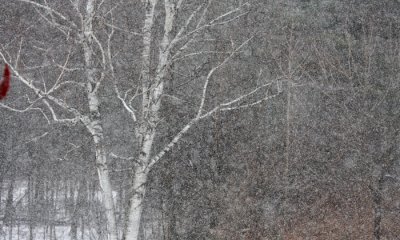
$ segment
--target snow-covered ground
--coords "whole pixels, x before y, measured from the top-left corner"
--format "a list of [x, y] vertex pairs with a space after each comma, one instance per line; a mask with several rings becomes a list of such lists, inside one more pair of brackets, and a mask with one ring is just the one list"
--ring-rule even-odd
[[[33, 232], [33, 240], [71, 240], [70, 227], [68, 226], [55, 226], [52, 233], [50, 233], [50, 228], [42, 227], [36, 227]], [[30, 233], [29, 226], [22, 225], [17, 227], [17, 226], [13, 227], [11, 233], [9, 227], [2, 226], [0, 232], [0, 240], [30, 240]], [[77, 233], [78, 240], [95, 240], [99, 239], [99, 238], [95, 231], [85, 230], [84, 233], [78, 229], [78, 235]], [[11, 239], [10, 237], [11, 234]]]
[[[2, 220], [4, 216], [5, 212], [6, 203], [11, 182], [6, 180], [2, 185], [2, 194], [0, 198], [0, 240], [30, 240], [30, 230], [25, 218], [24, 222], [15, 222], [12, 228], [4, 224]], [[32, 239], [37, 240], [72, 240], [71, 235], [71, 227], [69, 224], [53, 226], [51, 230], [49, 226], [43, 226], [43, 223], [38, 223], [34, 228], [32, 232]], [[26, 209], [28, 202], [28, 181], [21, 180], [17, 180], [14, 182], [13, 201], [13, 205], [16, 209], [17, 218], [24, 218], [23, 216], [27, 216]], [[69, 214], [65, 212], [65, 208], [63, 205], [66, 198], [75, 202], [77, 201], [78, 192], [76, 188], [75, 193], [71, 193], [71, 191], [67, 191], [66, 194], [57, 194], [57, 201], [52, 208], [57, 209], [50, 218], [57, 219], [63, 219], [63, 221], [68, 222]], [[101, 239], [97, 233], [96, 229], [92, 228], [86, 224], [83, 233], [78, 224], [77, 234], [78, 240], [97, 240]], [[101, 192], [97, 191], [94, 195], [94, 199], [98, 200], [98, 202], [101, 202]], [[114, 200], [117, 196], [117, 192], [113, 192]]]
[[[25, 195], [28, 188], [28, 181], [24, 181], [16, 180], [14, 184], [13, 199], [13, 201], [14, 203], [19, 202], [23, 199]], [[5, 203], [7, 196], [7, 192], [11, 182], [6, 180], [3, 182], [2, 191], [4, 193], [2, 193], [0, 201], [3, 205]]]

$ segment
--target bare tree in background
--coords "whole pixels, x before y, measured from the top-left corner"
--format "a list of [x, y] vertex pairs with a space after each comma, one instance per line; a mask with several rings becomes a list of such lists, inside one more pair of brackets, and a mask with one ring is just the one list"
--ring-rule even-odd
[[[201, 120], [207, 118], [220, 111], [228, 111], [246, 108], [262, 103], [275, 96], [267, 93], [266, 89], [271, 86], [272, 81], [259, 84], [248, 81], [244, 87], [224, 96], [210, 96], [212, 82], [216, 80], [218, 71], [227, 66], [234, 57], [241, 53], [252, 38], [231, 41], [231, 49], [223, 52], [213, 51], [199, 43], [206, 32], [214, 28], [226, 27], [245, 15], [248, 4], [241, 1], [235, 6], [221, 12], [213, 9], [214, 1], [152, 0], [133, 1], [141, 12], [141, 30], [136, 33], [118, 26], [114, 22], [119, 19], [114, 11], [119, 5], [112, 2], [89, 0], [85, 1], [73, 0], [63, 3], [41, 1], [19, 0], [33, 8], [50, 28], [62, 34], [66, 48], [59, 48], [52, 59], [46, 59], [41, 66], [28, 66], [29, 61], [24, 59], [23, 50], [28, 49], [28, 45], [36, 46], [33, 41], [21, 38], [18, 51], [9, 51], [10, 45], [3, 46], [0, 55], [26, 90], [26, 96], [0, 105], [6, 109], [17, 112], [40, 111], [49, 123], [58, 123], [67, 124], [72, 127], [83, 124], [91, 135], [96, 156], [96, 165], [102, 196], [102, 201], [107, 221], [108, 238], [112, 240], [123, 239], [135, 240], [139, 238], [140, 223], [149, 172], [182, 138], [184, 134]], [[130, 203], [126, 213], [127, 217], [122, 235], [118, 230], [107, 156], [122, 157], [117, 154], [107, 152], [104, 119], [100, 110], [101, 103], [107, 101], [107, 97], [102, 91], [106, 92], [110, 85], [113, 89], [113, 93], [124, 108], [114, 110], [115, 113], [127, 112], [132, 122], [134, 147], [128, 145], [123, 147], [136, 150], [128, 158], [132, 163]], [[179, 128], [173, 136], [169, 136], [170, 141], [165, 143], [157, 141], [157, 134], [169, 125], [160, 117], [163, 110], [162, 98], [167, 97], [185, 104], [186, 102], [175, 96], [168, 95], [165, 89], [170, 80], [171, 71], [175, 69], [184, 69], [190, 73], [190, 69], [185, 69], [186, 61], [191, 61], [195, 64], [208, 57], [215, 55], [224, 56], [221, 60], [201, 72], [199, 77], [187, 77], [184, 81], [192, 92], [187, 98], [191, 100], [189, 105], [181, 108], [187, 110], [188, 121]], [[118, 66], [122, 60], [118, 58], [122, 48], [126, 52], [126, 47], [115, 41], [116, 32], [121, 32], [131, 36], [140, 37], [142, 42], [128, 45], [140, 49], [139, 63], [131, 64], [125, 72]], [[35, 67], [47, 68], [54, 67], [45, 76], [34, 75]], [[132, 78], [131, 73], [135, 71], [135, 66], [139, 66], [139, 75]], [[118, 81], [124, 74], [127, 81]], [[41, 42], [46, 43], [49, 39], [41, 38]], [[79, 99], [84, 92], [85, 99]]]

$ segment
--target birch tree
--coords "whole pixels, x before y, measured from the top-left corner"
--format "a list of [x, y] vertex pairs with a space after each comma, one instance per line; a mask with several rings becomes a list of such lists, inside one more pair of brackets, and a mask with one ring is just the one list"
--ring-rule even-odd
[[[72, 69], [68, 68], [71, 51], [68, 51], [64, 62], [60, 64], [56, 63], [54, 65], [60, 69], [58, 76], [54, 79], [43, 79], [41, 86], [36, 85], [34, 80], [26, 77], [19, 68], [20, 59], [23, 42], [23, 38], [21, 38], [20, 47], [13, 65], [12, 58], [4, 49], [0, 54], [4, 61], [9, 64], [16, 78], [26, 87], [34, 93], [35, 99], [31, 100], [26, 95], [28, 106], [24, 106], [20, 108], [10, 105], [2, 104], [2, 107], [17, 112], [38, 111], [42, 112], [48, 123], [58, 123], [67, 124], [73, 126], [77, 124], [83, 124], [92, 136], [95, 148], [96, 156], [96, 164], [102, 196], [104, 210], [107, 220], [107, 227], [109, 234], [109, 239], [116, 240], [118, 236], [114, 210], [110, 178], [106, 162], [106, 154], [104, 150], [104, 141], [103, 130], [99, 108], [98, 90], [101, 82], [105, 77], [105, 55], [101, 61], [103, 68], [99, 76], [96, 76], [96, 68], [93, 56], [95, 50], [93, 42], [96, 38], [93, 28], [93, 18], [95, 14], [95, 2], [91, 0], [86, 2], [85, 11], [81, 11], [80, 1], [71, 2], [72, 7], [76, 10], [80, 20], [79, 25], [58, 11], [46, 2], [42, 3], [22, 0], [23, 3], [31, 4], [44, 20], [63, 34], [68, 42], [71, 33], [76, 33], [74, 41], [78, 42], [83, 50], [84, 65], [83, 69]], [[76, 85], [86, 91], [88, 112], [83, 112], [70, 104], [56, 94], [65, 85]], [[63, 79], [65, 72], [79, 70], [83, 71], [85, 78], [85, 82], [78, 82]], [[72, 117], [60, 118], [56, 112], [55, 108], [64, 111]], [[48, 83], [52, 84], [50, 88], [46, 87]], [[48, 113], [43, 112], [45, 107], [48, 112]]]
[[[249, 3], [241, 1], [228, 8], [217, 8], [216, 4], [225, 4], [214, 1], [152, 0], [132, 1], [135, 9], [141, 11], [142, 17], [133, 19], [142, 23], [136, 32], [117, 25], [119, 3], [123, 6], [124, 2], [114, 3], [110, 1], [80, 0], [71, 0], [65, 3], [46, 1], [18, 0], [23, 4], [34, 9], [46, 27], [58, 33], [65, 47], [58, 49], [51, 60], [43, 61], [41, 68], [50, 66], [53, 70], [39, 79], [35, 75], [33, 66], [28, 66], [24, 53], [33, 43], [21, 36], [19, 44], [14, 44], [16, 51], [12, 51], [9, 44], [2, 47], [0, 54], [4, 62], [9, 65], [16, 79], [22, 84], [27, 94], [22, 98], [15, 99], [0, 105], [7, 110], [18, 112], [39, 111], [49, 123], [67, 124], [72, 127], [83, 125], [92, 137], [97, 171], [102, 197], [102, 202], [107, 222], [108, 238], [112, 240], [123, 239], [139, 239], [141, 217], [149, 173], [182, 139], [188, 131], [202, 120], [222, 111], [234, 111], [262, 104], [277, 95], [267, 91], [276, 81], [271, 80], [244, 79], [245, 84], [240, 84], [240, 89], [220, 96], [211, 96], [213, 82], [218, 81], [219, 73], [244, 51], [254, 35], [244, 38], [228, 41], [230, 48], [222, 52], [211, 50], [209, 45], [202, 43], [208, 34], [215, 29], [228, 28], [248, 13]], [[133, 149], [131, 156], [121, 156], [107, 151], [105, 144], [104, 121], [100, 107], [102, 102], [111, 101], [110, 97], [120, 100], [121, 109], [114, 109], [115, 113], [126, 112], [131, 120], [133, 146], [123, 146], [127, 149]], [[110, 176], [107, 160], [108, 156], [127, 159], [132, 162], [129, 206], [126, 212], [127, 218], [123, 227], [117, 228], [116, 216]], [[170, 142], [158, 141], [157, 136], [170, 123], [164, 122], [161, 115], [164, 106], [162, 101], [167, 98], [175, 100], [186, 106], [188, 119], [170, 138]], [[140, 44], [126, 43], [132, 53], [139, 52], [138, 63], [124, 63], [128, 70], [122, 71], [120, 53], [123, 48], [116, 39], [124, 34], [129, 36], [131, 42], [133, 36], [141, 39]], [[174, 70], [183, 76], [178, 79], [189, 85], [192, 91], [185, 101], [166, 92], [166, 86], [171, 82], [170, 75]], [[190, 60], [194, 65], [205, 59], [211, 59], [216, 56], [224, 56], [195, 76], [185, 75], [179, 72], [183, 69], [192, 74], [190, 69], [185, 67]], [[109, 86], [113, 86], [113, 97], [105, 96]], [[52, 48], [38, 47], [45, 54]], [[84, 93], [85, 99], [74, 99], [70, 96], [79, 98]], [[140, 74], [132, 76], [136, 69]], [[128, 80], [120, 81], [122, 75]], [[44, 43], [52, 39], [41, 39]], [[224, 3], [232, 5], [233, 1]]]

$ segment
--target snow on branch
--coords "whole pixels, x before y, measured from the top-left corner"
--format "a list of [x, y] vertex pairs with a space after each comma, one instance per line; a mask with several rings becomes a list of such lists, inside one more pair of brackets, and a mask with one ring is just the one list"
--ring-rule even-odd
[[61, 123], [70, 125], [74, 125], [78, 123], [81, 119], [81, 117], [79, 116], [74, 117], [76, 118], [66, 119], [59, 119], [56, 114], [53, 108], [50, 104], [45, 98], [43, 101], [48, 108], [51, 113], [53, 121], [57, 123]]
[[279, 93], [272, 95], [267, 96], [256, 101], [250, 103], [232, 107], [232, 105], [252, 96], [256, 94], [260, 90], [272, 85], [272, 81], [271, 83], [266, 84], [256, 88], [248, 93], [241, 95], [234, 99], [225, 103], [220, 104], [216, 107], [209, 111], [201, 115], [198, 115], [186, 124], [174, 137], [159, 153], [152, 157], [147, 167], [148, 172], [153, 165], [157, 163], [163, 156], [173, 148], [190, 128], [195, 124], [201, 120], [210, 116], [218, 111], [228, 111], [240, 109], [247, 108], [260, 104], [275, 97], [279, 95]]
[[[130, 100], [126, 99], [128, 98], [128, 93], [134, 89], [130, 89], [125, 92], [124, 96], [122, 96], [120, 90], [118, 89], [113, 62], [112, 60], [111, 45], [111, 40], [115, 31], [114, 28], [111, 28], [111, 32], [109, 34], [108, 32], [107, 47], [107, 55], [111, 74], [113, 81], [114, 90], [117, 96], [117, 97], [123, 105], [125, 109], [131, 116], [131, 117], [135, 123], [137, 120], [136, 114], [135, 111], [136, 111], [131, 104], [133, 100], [137, 95], [138, 90], [139, 88], [136, 89], [136, 92], [134, 96]], [[113, 18], [112, 13], [110, 13], [111, 17], [111, 21], [113, 22]]]
[[217, 17], [206, 23], [202, 25], [201, 23], [203, 20], [208, 8], [208, 4], [199, 20], [198, 24], [197, 24], [196, 28], [188, 32], [184, 35], [183, 34], [186, 30], [191, 22], [192, 19], [197, 13], [200, 9], [196, 9], [188, 19], [185, 25], [181, 29], [181, 30], [173, 40], [171, 45], [175, 45], [176, 43], [191, 37], [197, 33], [207, 28], [208, 28], [220, 25], [224, 25], [229, 23], [247, 14], [249, 12], [244, 12], [237, 15], [234, 14], [242, 11], [244, 7], [249, 5], [249, 3], [245, 3], [240, 6]]
[[197, 116], [187, 123], [174, 137], [159, 153], [152, 157], [147, 167], [148, 172], [153, 165], [157, 163], [163, 156], [173, 148], [190, 128], [195, 124], [201, 120], [205, 118], [209, 117], [218, 111], [229, 111], [247, 108], [249, 108], [267, 101], [278, 96], [280, 92], [272, 95], [268, 95], [262, 98], [252, 102], [246, 104], [242, 104], [234, 106], [232, 105], [239, 103], [239, 102], [252, 97], [260, 91], [269, 87], [278, 80], [270, 82], [256, 88], [229, 101], [222, 103], [215, 107], [211, 110], [201, 115], [201, 110], [197, 115]]
[[38, 107], [34, 107], [34, 103], [32, 103], [28, 106], [22, 109], [19, 109], [15, 107], [1, 103], [0, 102], [0, 107], [7, 109], [7, 110], [20, 113], [24, 113], [30, 111], [39, 111], [44, 117], [49, 124], [50, 124], [50, 121], [46, 114], [44, 113], [43, 109]]
[[[32, 4], [32, 5], [47, 11], [49, 14], [49, 15], [53, 17], [53, 13], [55, 15], [62, 20], [69, 23], [72, 28], [78, 29], [78, 28], [74, 22], [70, 20], [65, 16], [63, 14], [52, 8], [47, 5], [40, 4], [40, 3], [29, 0], [18, 0], [18, 1], [27, 3]], [[50, 20], [50, 22], [55, 23], [55, 21], [54, 20]]]
[[168, 152], [172, 149], [175, 145], [183, 136], [194, 124], [200, 120], [199, 118], [194, 118], [181, 129], [175, 136], [170, 143], [169, 143], [156, 155], [152, 158], [151, 159], [147, 167], [146, 168], [148, 172], [152, 167], [155, 164]]
[[227, 57], [219, 64], [210, 70], [207, 76], [204, 84], [202, 90], [202, 96], [200, 101], [200, 105], [197, 113], [197, 117], [200, 117], [202, 113], [204, 106], [207, 94], [209, 82], [215, 71], [217, 70], [226, 64], [234, 55], [238, 53], [238, 51], [246, 45], [254, 36], [252, 36], [252, 37], [243, 42], [240, 46], [233, 50], [231, 54]]
[[[31, 105], [24, 109], [19, 109], [5, 105], [0, 105], [1, 106], [12, 111], [19, 112], [23, 112], [31, 110], [37, 110], [41, 112], [45, 116], [46, 120], [50, 123], [49, 118], [44, 113], [43, 109], [36, 107], [34, 109], [33, 105], [39, 101], [42, 100], [48, 108], [51, 113], [53, 121], [61, 123], [75, 124], [79, 121], [85, 121], [88, 119], [76, 109], [70, 106], [64, 101], [51, 95], [50, 91], [46, 91], [45, 85], [43, 90], [35, 86], [34, 85], [32, 80], [29, 80], [22, 76], [16, 68], [11, 62], [7, 60], [2, 51], [0, 51], [0, 55], [5, 63], [7, 64], [18, 79], [26, 86], [34, 92], [37, 97], [31, 104]], [[75, 118], [71, 119], [61, 119], [57, 118], [54, 110], [47, 100], [47, 98], [63, 109], [73, 114]], [[59, 75], [58, 79], [61, 79], [63, 72]], [[54, 90], [52, 87], [51, 91]]]

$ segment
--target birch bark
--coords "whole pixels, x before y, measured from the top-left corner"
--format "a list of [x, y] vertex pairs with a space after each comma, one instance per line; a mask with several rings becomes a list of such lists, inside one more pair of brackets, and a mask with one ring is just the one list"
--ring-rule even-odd
[[[148, 0], [145, 2], [146, 6], [145, 19], [143, 29], [143, 37], [142, 64], [141, 76], [142, 78], [142, 118], [138, 127], [137, 138], [138, 139], [140, 152], [139, 151], [138, 162], [139, 164], [133, 172], [131, 190], [131, 197], [123, 237], [123, 239], [132, 240], [138, 239], [139, 235], [141, 218], [143, 206], [142, 205], [145, 193], [145, 185], [148, 173], [145, 169], [145, 166], [149, 159], [155, 134], [155, 123], [158, 117], [158, 113], [154, 111], [154, 93], [156, 90], [154, 87], [150, 72], [150, 61], [152, 37], [152, 30], [155, 19], [155, 8], [158, 0]], [[157, 88], [162, 88], [162, 86], [158, 86]]]
[[172, 29], [176, 11], [176, 5], [170, 0], [164, 0], [165, 12], [164, 35], [162, 40], [158, 57], [158, 62], [155, 76], [151, 78], [150, 71], [150, 55], [152, 39], [152, 35], [151, 31], [154, 24], [154, 13], [158, 0], [148, 0], [146, 3], [145, 23], [143, 29], [143, 44], [144, 48], [142, 54], [142, 90], [143, 94], [142, 105], [142, 118], [140, 123], [138, 135], [140, 152], [138, 157], [140, 166], [137, 167], [133, 174], [133, 179], [131, 193], [130, 206], [128, 212], [128, 218], [125, 229], [124, 238], [131, 240], [138, 239], [139, 235], [141, 218], [143, 206], [143, 200], [145, 195], [146, 189], [145, 185], [149, 170], [150, 157], [156, 131], [156, 126], [159, 121], [159, 112], [161, 105], [161, 97], [163, 93], [164, 85], [164, 78], [168, 69], [170, 53], [170, 41], [169, 36]]
[[[143, 208], [143, 202], [146, 191], [146, 181], [150, 170], [164, 155], [172, 149], [175, 145], [192, 126], [202, 119], [210, 116], [217, 111], [237, 109], [230, 106], [253, 94], [266, 86], [261, 87], [230, 101], [223, 103], [208, 111], [204, 111], [204, 107], [207, 93], [208, 84], [211, 77], [217, 70], [229, 61], [251, 38], [246, 41], [237, 48], [222, 62], [208, 72], [202, 91], [201, 99], [197, 115], [183, 127], [165, 147], [159, 153], [152, 153], [152, 149], [158, 125], [160, 120], [159, 115], [161, 107], [161, 98], [163, 94], [165, 78], [172, 62], [171, 50], [182, 40], [186, 38], [194, 37], [195, 33], [203, 28], [200, 25], [207, 10], [208, 4], [204, 9], [203, 14], [199, 17], [196, 29], [184, 35], [195, 16], [201, 8], [194, 11], [188, 18], [184, 26], [177, 32], [175, 36], [171, 36], [178, 12], [182, 4], [183, 0], [164, 0], [163, 3], [165, 14], [163, 25], [163, 36], [160, 43], [156, 69], [154, 74], [151, 74], [150, 64], [153, 64], [150, 58], [152, 42], [156, 40], [152, 34], [152, 30], [155, 20], [155, 10], [158, 0], [145, 0], [146, 8], [145, 19], [143, 29], [143, 36], [142, 67], [141, 73], [142, 81], [142, 111], [137, 133], [139, 152], [136, 163], [136, 167], [133, 172], [131, 190], [130, 206], [128, 210], [128, 216], [125, 227], [123, 239], [130, 240], [135, 240], [139, 238], [141, 217]], [[211, 26], [223, 16], [227, 16], [239, 10], [236, 9], [218, 17], [205, 26]], [[243, 105], [237, 107], [248, 107]]]
[[96, 157], [96, 165], [101, 191], [103, 205], [107, 221], [107, 227], [108, 239], [113, 240], [118, 240], [118, 232], [116, 224], [114, 205], [112, 194], [112, 188], [107, 165], [106, 153], [104, 147], [104, 139], [101, 115], [99, 108], [99, 100], [97, 92], [100, 82], [95, 75], [95, 67], [93, 61], [93, 51], [92, 47], [93, 43], [93, 29], [92, 24], [94, 13], [94, 0], [88, 0], [86, 7], [86, 17], [84, 22], [82, 40], [84, 53], [87, 82], [87, 97], [88, 99], [90, 116], [88, 120], [84, 122], [86, 127], [91, 134], [94, 142]]
[[[196, 115], [158, 152], [152, 152], [154, 141], [160, 122], [161, 99], [164, 91], [164, 84], [171, 64], [179, 59], [206, 53], [208, 51], [187, 52], [190, 46], [203, 30], [216, 26], [228, 24], [246, 13], [242, 11], [246, 4], [241, 5], [237, 8], [228, 11], [207, 22], [208, 9], [213, 0], [201, 4], [190, 14], [180, 28], [173, 30], [177, 15], [184, 0], [141, 0], [145, 5], [145, 11], [144, 24], [142, 28], [141, 77], [141, 89], [131, 98], [126, 100], [129, 89], [124, 96], [120, 95], [115, 80], [115, 90], [125, 109], [130, 113], [135, 125], [135, 135], [137, 142], [138, 155], [132, 159], [135, 166], [132, 171], [131, 196], [122, 238], [132, 240], [138, 239], [144, 198], [146, 191], [146, 182], [149, 172], [156, 163], [179, 142], [185, 133], [200, 120], [206, 118], [219, 111], [228, 111], [250, 107], [264, 102], [273, 97], [266, 94], [263, 98], [254, 100], [255, 96], [269, 87], [271, 83], [264, 84], [234, 98], [218, 104], [210, 109], [207, 105], [210, 82], [214, 73], [220, 69], [250, 41], [252, 37], [246, 40], [237, 48], [232, 41], [232, 50], [225, 59], [205, 74], [205, 81], [201, 90], [198, 110]], [[93, 0], [82, 1], [71, 1], [81, 20], [81, 26], [46, 4], [42, 4], [29, 0], [19, 0], [34, 5], [53, 17], [45, 20], [69, 37], [69, 31], [73, 31], [79, 36], [84, 55], [85, 77], [85, 86], [89, 110], [89, 115], [82, 114], [78, 109], [68, 105], [65, 101], [52, 95], [62, 84], [73, 83], [73, 81], [61, 81], [64, 71], [68, 70], [69, 53], [62, 68], [63, 70], [51, 89], [37, 87], [28, 79], [19, 74], [17, 67], [12, 65], [0, 50], [0, 55], [20, 80], [36, 94], [38, 100], [42, 99], [52, 118], [46, 120], [73, 125], [83, 122], [93, 139], [96, 156], [96, 167], [101, 189], [102, 201], [107, 221], [108, 239], [115, 240], [119, 239], [112, 194], [112, 188], [106, 156], [105, 139], [103, 132], [102, 118], [99, 108], [100, 104], [98, 90], [107, 69], [104, 49], [101, 43], [101, 33], [94, 33], [93, 21], [100, 7], [104, 1], [97, 2]], [[165, 13], [163, 25], [163, 35], [160, 42], [158, 36], [153, 36], [156, 19], [156, 10], [162, 1]], [[119, 29], [112, 24], [107, 26], [111, 28], [111, 33], [107, 32], [108, 38], [108, 53], [110, 68], [114, 80], [111, 47], [111, 41], [114, 29]], [[53, 106], [64, 110], [74, 116], [73, 118], [59, 119]], [[160, 48], [156, 60], [152, 53], [154, 48]], [[25, 109], [13, 111], [22, 112], [33, 109], [31, 105]], [[81, 3], [86, 5], [85, 13], [81, 13]], [[142, 102], [133, 101], [138, 95], [142, 98]], [[102, 72], [96, 71], [101, 64]], [[136, 118], [136, 113], [140, 113], [140, 117]], [[111, 16], [112, 21], [112, 11], [107, 11]], [[103, 59], [100, 64], [99, 58]]]

